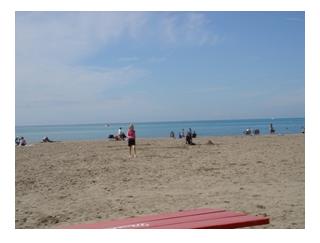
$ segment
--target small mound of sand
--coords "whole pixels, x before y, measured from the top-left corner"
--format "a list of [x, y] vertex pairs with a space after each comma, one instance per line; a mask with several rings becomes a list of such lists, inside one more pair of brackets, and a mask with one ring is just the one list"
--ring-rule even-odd
[[207, 145], [214, 145], [214, 143], [210, 140], [208, 140], [206, 144]]

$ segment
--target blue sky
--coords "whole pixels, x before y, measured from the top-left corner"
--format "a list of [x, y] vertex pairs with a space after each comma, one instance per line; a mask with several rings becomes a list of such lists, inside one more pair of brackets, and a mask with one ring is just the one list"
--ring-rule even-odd
[[78, 123], [156, 121], [226, 119], [285, 117], [304, 117], [305, 109], [304, 50], [304, 12], [16, 12], [16, 125], [41, 124], [61, 124]]

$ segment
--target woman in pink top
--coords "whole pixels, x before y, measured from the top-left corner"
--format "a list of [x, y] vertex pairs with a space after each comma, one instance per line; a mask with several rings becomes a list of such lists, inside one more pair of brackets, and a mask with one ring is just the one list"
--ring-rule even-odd
[[128, 139], [128, 145], [130, 149], [130, 157], [132, 157], [132, 149], [133, 147], [134, 157], [136, 157], [135, 138], [136, 138], [134, 127], [133, 124], [130, 124], [129, 126], [127, 135]]

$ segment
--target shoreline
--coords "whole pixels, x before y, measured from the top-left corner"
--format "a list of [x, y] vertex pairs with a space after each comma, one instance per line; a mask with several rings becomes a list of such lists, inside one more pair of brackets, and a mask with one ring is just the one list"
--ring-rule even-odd
[[[242, 134], [238, 135], [218, 135], [198, 136], [192, 139], [205, 139], [222, 138], [226, 138], [231, 137], [229, 138], [249, 137], [266, 137], [287, 136], [297, 136], [299, 135], [304, 136], [305, 134], [301, 133], [297, 133], [277, 134], [268, 134], [250, 135], [246, 135]], [[76, 140], [69, 140], [55, 141], [52, 143], [65, 143], [84, 142], [88, 142], [86, 143], [95, 142], [104, 142], [109, 141], [120, 142], [122, 141], [117, 141], [106, 137], [106, 138], [102, 139]], [[171, 138], [169, 136], [165, 137], [151, 137], [153, 138], [147, 137], [137, 137], [136, 139], [137, 141], [142, 140], [162, 140], [160, 141], [166, 140], [170, 140], [185, 141], [185, 137], [181, 138]], [[41, 144], [43, 144], [40, 140], [39, 142], [32, 142], [27, 144], [27, 146]], [[45, 143], [44, 144], [52, 144], [49, 142]], [[126, 141], [128, 140], [124, 140], [121, 142]], [[22, 147], [20, 146], [15, 146], [18, 147]]]
[[[26, 149], [16, 146], [16, 228], [57, 228], [78, 223], [102, 221], [144, 215], [207, 207], [246, 212], [253, 215], [269, 215], [270, 224], [258, 228], [304, 228], [304, 192], [305, 134], [289, 134], [284, 136], [272, 135], [246, 136], [213, 136], [194, 138], [195, 146], [185, 145], [185, 139], [147, 139], [137, 138], [137, 158], [129, 158], [127, 141], [96, 140], [82, 141], [67, 141], [55, 143], [38, 143]], [[208, 144], [208, 139], [214, 143]]]
[[[138, 137], [139, 138], [151, 139], [158, 138], [168, 138], [172, 130], [177, 138], [182, 129], [186, 133], [190, 127], [199, 136], [241, 136], [246, 129], [251, 128], [253, 133], [253, 129], [259, 129], [261, 135], [269, 135], [269, 124], [272, 123], [278, 134], [293, 134], [301, 132], [301, 128], [305, 126], [305, 118], [284, 118], [275, 120], [265, 119], [216, 120], [193, 121], [155, 122], [134, 123]], [[128, 124], [122, 123], [115, 123], [108, 126], [104, 123], [100, 124], [95, 123], [93, 124], [60, 125], [58, 126], [52, 125], [34, 126], [16, 126], [15, 131], [16, 136], [22, 136], [26, 138], [28, 143], [34, 143], [41, 142], [43, 137], [48, 136], [50, 140], [71, 141], [79, 140], [84, 141], [91, 141], [108, 139], [108, 136], [117, 134], [120, 126], [126, 133]]]

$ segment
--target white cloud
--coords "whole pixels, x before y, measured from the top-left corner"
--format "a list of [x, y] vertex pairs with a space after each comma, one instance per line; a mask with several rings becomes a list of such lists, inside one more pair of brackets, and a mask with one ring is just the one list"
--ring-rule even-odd
[[146, 16], [141, 13], [134, 13], [118, 14], [115, 12], [69, 12], [65, 13], [61, 12], [37, 13], [24, 13], [18, 12], [16, 18], [16, 54], [18, 58], [38, 60], [44, 60], [52, 62], [65, 62], [72, 61], [92, 53], [124, 36], [135, 38], [138, 36], [144, 25]]
[[216, 33], [212, 32], [212, 23], [208, 21], [204, 13], [171, 13], [129, 12], [20, 12], [16, 12], [16, 57], [18, 61], [25, 60], [29, 62], [39, 61], [39, 63], [48, 62], [68, 63], [90, 55], [109, 45], [125, 38], [137, 42], [144, 40], [155, 41], [160, 40], [164, 43], [189, 44], [193, 45], [214, 44], [219, 39]]
[[[152, 56], [144, 60], [138, 56], [124, 56], [117, 58], [119, 67], [100, 67], [78, 65], [81, 61], [96, 54], [125, 39], [137, 43], [146, 42], [178, 46], [182, 44], [189, 45], [201, 45], [214, 43], [216, 36], [208, 28], [208, 23], [204, 14], [196, 13], [167, 13], [133, 12], [16, 12], [16, 115], [17, 121], [28, 120], [35, 122], [40, 121], [45, 113], [53, 122], [55, 117], [48, 114], [54, 110], [61, 116], [70, 116], [70, 109], [77, 110], [84, 113], [83, 117], [101, 109], [125, 109], [126, 104], [129, 108], [134, 100], [125, 96], [115, 99], [107, 95], [113, 89], [120, 88], [143, 79], [151, 73], [147, 70], [128, 65], [135, 62], [142, 61], [141, 63], [159, 63], [165, 61], [167, 57]], [[142, 103], [146, 100], [140, 99]]]
[[[138, 81], [148, 74], [146, 70], [136, 68], [125, 63], [121, 66], [111, 68], [74, 65], [80, 60], [84, 59], [110, 44], [124, 37], [136, 39], [143, 27], [145, 15], [141, 13], [133, 13], [119, 14], [115, 12], [84, 12], [80, 13], [74, 12], [46, 12], [26, 13], [18, 12], [16, 16], [16, 118], [18, 123], [25, 122], [38, 123], [46, 116], [48, 121], [58, 122], [54, 116], [59, 114], [60, 119], [65, 119], [69, 116], [80, 117], [84, 118], [100, 107], [100, 104], [104, 104], [104, 109], [115, 109], [128, 103], [126, 97], [115, 99], [108, 96], [116, 86], [121, 88], [130, 83]], [[81, 115], [70, 114], [71, 110], [77, 110]], [[52, 114], [53, 109], [57, 114]]]

